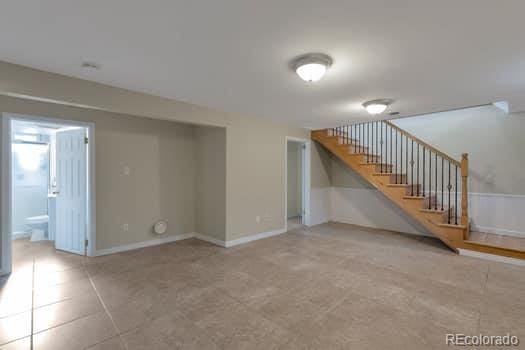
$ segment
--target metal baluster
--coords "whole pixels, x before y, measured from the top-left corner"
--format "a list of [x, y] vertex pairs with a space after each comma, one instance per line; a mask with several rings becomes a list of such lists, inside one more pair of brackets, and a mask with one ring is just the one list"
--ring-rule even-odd
[[422, 175], [423, 179], [422, 184], [422, 194], [424, 198], [425, 196], [425, 154], [426, 150], [424, 145], [423, 148], [422, 171], [423, 174]]
[[359, 153], [363, 153], [363, 124], [359, 124]]
[[398, 132], [396, 129], [395, 136], [396, 134], [395, 141], [395, 156], [396, 154], [395, 161], [396, 174], [395, 177], [395, 183], [398, 184], [398, 175], [400, 172], [400, 170], [398, 168]]
[[405, 167], [406, 171], [406, 181], [405, 181], [408, 186], [408, 163], [409, 165], [408, 157], [409, 139], [407, 135], [406, 138], [406, 163]]
[[377, 163], [379, 155], [380, 154], [378, 148], [378, 123], [376, 120], [375, 125], [376, 135], [375, 140], [376, 148], [376, 152], [378, 157], [376, 157], [376, 163]]
[[437, 158], [438, 156], [436, 152], [435, 154], [435, 194], [436, 198], [435, 202], [434, 209], [437, 210], [437, 199], [438, 193], [437, 195], [438, 187], [438, 162]]
[[402, 179], [403, 169], [403, 134], [400, 134], [400, 170], [400, 183], [403, 183], [403, 177]]
[[[432, 196], [432, 157], [431, 150], [429, 150], [429, 198], [433, 197]], [[431, 209], [432, 204], [430, 198], [429, 201], [429, 209]]]
[[413, 182], [414, 176], [414, 158], [413, 160], [414, 152], [414, 140], [411, 140], [411, 196], [415, 195], [414, 194], [414, 180]]
[[392, 127], [390, 127], [390, 163], [388, 163], [393, 165], [390, 168], [390, 172], [393, 173], [394, 171], [394, 161], [392, 159]]
[[442, 191], [441, 202], [441, 209], [443, 212], [444, 208], [444, 159], [441, 155], [442, 162], [441, 162], [442, 167], [441, 168], [442, 172], [441, 176], [442, 174], [441, 182], [442, 186], [441, 187]]
[[381, 141], [379, 141], [379, 143], [381, 146], [381, 173], [383, 173], [383, 121], [380, 122], [381, 128]]
[[353, 135], [352, 141], [354, 144], [354, 153], [356, 153], [357, 146], [356, 143], [356, 136], [355, 138], [356, 130], [356, 125], [353, 125], [354, 133], [354, 137]]
[[450, 182], [451, 174], [451, 164], [449, 160], [448, 163], [448, 187], [447, 185], [448, 193], [448, 224], [450, 224], [451, 220], [450, 216], [451, 210], [450, 206], [451, 200], [451, 187], [452, 187]]
[[370, 149], [370, 123], [365, 124], [367, 125], [367, 163], [369, 163]]
[[420, 192], [419, 172], [419, 143], [417, 143], [417, 168], [416, 166], [417, 174], [417, 186], [418, 184], [417, 191], [417, 196], [419, 196]]
[[458, 225], [457, 217], [458, 211], [458, 167], [456, 164], [455, 169], [455, 219], [455, 225]]

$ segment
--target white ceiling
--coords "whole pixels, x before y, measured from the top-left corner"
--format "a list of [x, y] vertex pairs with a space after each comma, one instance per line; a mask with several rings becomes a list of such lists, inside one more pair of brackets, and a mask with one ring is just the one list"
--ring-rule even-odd
[[[105, 0], [80, 1], [66, 0], [14, 0], [2, 2], [0, 13], [0, 60], [19, 64], [233, 112], [285, 121], [299, 126], [318, 127], [337, 124], [346, 121], [371, 119], [360, 106], [363, 101], [378, 98], [394, 98], [396, 102], [389, 111], [398, 111], [404, 116], [507, 100], [512, 110], [525, 109], [525, 60], [524, 27], [525, 0], [395, 0], [284, 0], [224, 0], [218, 1], [190, 0]], [[333, 56], [334, 64], [322, 81], [311, 85], [301, 81], [289, 68], [290, 59], [308, 52], [323, 52]], [[89, 71], [80, 67], [82, 61], [95, 61], [104, 67], [99, 71]]]

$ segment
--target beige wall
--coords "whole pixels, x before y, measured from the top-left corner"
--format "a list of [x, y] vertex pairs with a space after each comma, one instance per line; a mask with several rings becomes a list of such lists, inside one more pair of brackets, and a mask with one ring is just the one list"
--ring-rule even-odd
[[[309, 131], [302, 129], [287, 127], [280, 124], [266, 122], [254, 119], [238, 118], [227, 130], [227, 239], [231, 240], [258, 233], [283, 229], [285, 225], [285, 178], [286, 136], [309, 139]], [[256, 223], [256, 216], [260, 216], [260, 222]]]
[[287, 217], [290, 218], [301, 216], [302, 206], [302, 170], [301, 147], [301, 143], [289, 141], [287, 147]]
[[311, 142], [311, 188], [327, 188], [332, 186], [332, 158], [327, 150], [319, 144], [315, 142]]
[[[169, 224], [168, 235], [193, 232], [195, 219], [194, 189], [195, 169], [195, 143], [192, 125], [121, 115], [112, 113], [75, 108], [40, 102], [34, 102], [0, 96], [0, 111], [96, 123], [96, 169], [97, 227], [97, 250], [158, 238], [152, 233], [152, 226], [155, 221], [161, 219], [167, 220]], [[124, 167], [130, 167], [130, 175], [124, 175]], [[129, 224], [129, 231], [124, 231], [122, 225]]]
[[470, 192], [525, 195], [525, 157], [523, 153], [525, 146], [525, 113], [506, 114], [496, 107], [490, 105], [480, 107], [425, 115], [417, 117], [398, 119], [393, 122], [404, 129], [455, 158], [459, 160], [462, 153], [469, 153], [469, 166], [470, 176], [469, 187]]
[[[263, 232], [285, 228], [285, 197], [284, 193], [285, 173], [286, 136], [309, 139], [309, 131], [259, 119], [248, 116], [238, 116], [173, 100], [135, 92], [6, 63], [0, 61], [0, 94], [15, 96], [30, 96], [48, 101], [87, 106], [91, 108], [123, 114], [177, 121], [226, 127], [226, 236], [228, 240]], [[34, 108], [34, 114], [44, 114], [46, 108], [51, 108], [48, 103]], [[17, 103], [23, 106], [32, 103], [18, 99]], [[258, 224], [255, 220], [255, 216], [262, 216]], [[88, 110], [83, 111], [89, 114]]]
[[196, 159], [195, 202], [196, 200], [195, 222], [196, 232], [222, 241], [226, 241], [226, 132], [225, 128], [217, 127], [209, 127], [199, 126], [195, 128], [196, 154]]

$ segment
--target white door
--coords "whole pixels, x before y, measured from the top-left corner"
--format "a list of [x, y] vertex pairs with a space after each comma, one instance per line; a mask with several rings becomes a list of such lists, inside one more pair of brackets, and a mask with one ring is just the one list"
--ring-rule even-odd
[[87, 146], [85, 142], [86, 132], [85, 128], [75, 128], [56, 132], [56, 163], [57, 171], [56, 175], [57, 185], [56, 212], [56, 224], [55, 245], [56, 249], [83, 255], [85, 251], [86, 227], [87, 177], [87, 167], [86, 152]]

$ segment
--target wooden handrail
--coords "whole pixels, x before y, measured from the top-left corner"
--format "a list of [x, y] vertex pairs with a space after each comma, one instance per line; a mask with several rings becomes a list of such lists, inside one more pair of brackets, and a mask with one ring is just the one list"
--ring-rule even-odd
[[406, 131], [392, 123], [386, 120], [384, 122], [388, 125], [397, 130], [402, 134], [414, 140], [420, 144], [431, 150], [435, 153], [439, 155], [441, 157], [447, 160], [461, 168], [462, 164], [458, 161], [439, 150], [432, 146]]

